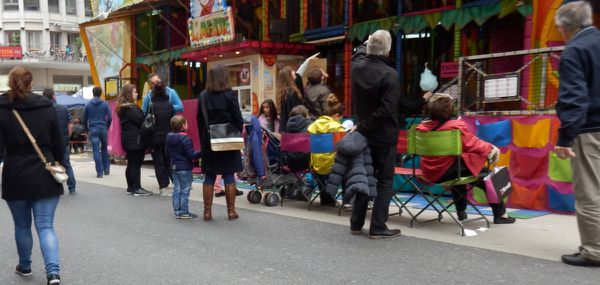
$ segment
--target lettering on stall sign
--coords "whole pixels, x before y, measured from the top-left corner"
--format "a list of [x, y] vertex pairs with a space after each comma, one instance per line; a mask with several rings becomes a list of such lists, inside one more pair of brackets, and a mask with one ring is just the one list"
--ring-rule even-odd
[[233, 40], [234, 36], [234, 30], [231, 7], [227, 7], [225, 10], [219, 11], [199, 18], [189, 19], [188, 22], [191, 46], [195, 48], [208, 46]]

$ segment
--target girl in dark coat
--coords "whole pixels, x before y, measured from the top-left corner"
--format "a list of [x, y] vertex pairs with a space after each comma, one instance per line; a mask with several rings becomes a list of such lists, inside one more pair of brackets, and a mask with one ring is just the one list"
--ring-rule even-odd
[[170, 183], [171, 172], [169, 168], [169, 159], [166, 155], [165, 148], [166, 137], [170, 130], [170, 119], [176, 114], [167, 94], [166, 88], [162, 82], [158, 82], [153, 88], [152, 96], [150, 105], [155, 117], [155, 128], [151, 152], [156, 176], [159, 186], [159, 192], [161, 196], [164, 190]]
[[[233, 93], [229, 84], [229, 77], [225, 66], [218, 64], [208, 71], [207, 78], [206, 90], [202, 92], [198, 100], [197, 125], [198, 126], [202, 152], [201, 159], [201, 166], [202, 170], [205, 174], [205, 180], [203, 186], [204, 214], [204, 220], [208, 221], [212, 219], [211, 211], [214, 189], [214, 185], [217, 174], [221, 174], [225, 182], [225, 192], [228, 215], [229, 220], [238, 218], [238, 214], [235, 211], [235, 204], [236, 190], [234, 173], [241, 171], [242, 167], [241, 155], [240, 151], [227, 151], [213, 152], [210, 148], [210, 140], [207, 129], [207, 125], [230, 123], [241, 131], [243, 124], [243, 120], [238, 101]], [[206, 104], [208, 122], [205, 122], [202, 110], [203, 99]]]
[[276, 98], [277, 106], [280, 112], [280, 122], [279, 133], [285, 133], [287, 130], [287, 124], [291, 110], [295, 107], [303, 104], [302, 92], [296, 87], [294, 80], [295, 72], [291, 68], [286, 66], [279, 71], [277, 78], [277, 87]]
[[135, 196], [147, 196], [152, 194], [141, 187], [141, 168], [145, 155], [144, 144], [141, 140], [140, 130], [144, 121], [144, 114], [135, 103], [138, 95], [135, 86], [127, 83], [122, 89], [118, 97], [117, 102], [116, 112], [120, 120], [121, 132], [121, 144], [126, 153], [127, 163], [125, 174], [127, 182], [127, 194], [132, 194]]
[[53, 226], [54, 216], [60, 197], [63, 193], [63, 186], [54, 180], [51, 174], [45, 169], [45, 165], [37, 153], [12, 111], [16, 110], [22, 118], [48, 162], [54, 163], [62, 158], [65, 150], [57, 116], [51, 101], [44, 97], [31, 93], [32, 73], [24, 67], [17, 66], [10, 71], [9, 78], [10, 91], [0, 97], [0, 153], [6, 152], [2, 174], [2, 197], [7, 203], [13, 217], [15, 228], [15, 237], [19, 259], [15, 272], [22, 276], [28, 276], [32, 274], [31, 265], [31, 254], [33, 243], [33, 239], [31, 231], [32, 215], [36, 227], [44, 260], [48, 282], [60, 283], [59, 270], [60, 272], [58, 241]]

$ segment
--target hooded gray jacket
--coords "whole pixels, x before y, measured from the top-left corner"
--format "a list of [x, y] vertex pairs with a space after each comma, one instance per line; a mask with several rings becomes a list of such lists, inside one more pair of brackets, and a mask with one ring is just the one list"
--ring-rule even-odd
[[336, 155], [332, 171], [327, 180], [326, 192], [334, 197], [337, 193], [338, 188], [344, 180], [345, 187], [344, 194], [351, 195], [359, 193], [373, 197], [377, 196], [376, 185], [376, 180], [374, 177], [374, 169], [372, 165], [372, 160], [368, 146], [367, 140], [363, 135], [358, 132], [353, 132], [345, 136], [336, 146]]

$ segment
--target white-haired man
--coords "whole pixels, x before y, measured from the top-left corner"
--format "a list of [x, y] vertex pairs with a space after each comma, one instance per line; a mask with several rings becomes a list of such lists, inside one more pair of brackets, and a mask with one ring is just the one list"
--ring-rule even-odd
[[559, 96], [556, 110], [561, 122], [558, 141], [555, 150], [556, 154], [562, 158], [572, 157], [573, 177], [577, 218], [581, 240], [580, 252], [570, 255], [562, 255], [562, 261], [567, 264], [579, 266], [600, 266], [600, 84], [600, 32], [592, 24], [592, 9], [589, 3], [582, 1], [575, 1], [564, 5], [558, 9], [554, 19], [558, 30], [568, 44], [562, 55], [559, 69], [560, 79]]
[[[389, 205], [393, 194], [392, 185], [397, 152], [396, 145], [399, 128], [399, 116], [398, 112], [400, 83], [398, 73], [391, 67], [388, 57], [391, 47], [391, 37], [389, 31], [379, 30], [370, 35], [365, 45], [361, 46], [353, 56], [351, 68], [351, 84], [353, 99], [353, 110], [357, 120], [356, 130], [367, 138], [372, 157], [375, 176], [377, 180], [377, 196], [374, 201], [369, 232], [369, 237], [374, 239], [398, 237], [401, 233], [399, 229], [388, 229], [386, 225], [389, 209]], [[370, 197], [364, 194], [356, 194], [350, 225], [351, 233], [356, 235], [361, 234], [365, 219]]]

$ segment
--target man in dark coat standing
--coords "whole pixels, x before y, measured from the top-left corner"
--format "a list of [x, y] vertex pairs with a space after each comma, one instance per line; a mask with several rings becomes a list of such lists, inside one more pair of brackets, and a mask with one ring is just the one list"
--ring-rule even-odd
[[61, 134], [65, 145], [65, 150], [63, 158], [61, 162], [65, 169], [68, 176], [67, 184], [68, 188], [70, 194], [75, 194], [76, 190], [76, 182], [74, 174], [73, 169], [70, 162], [70, 156], [69, 139], [71, 135], [73, 126], [71, 122], [71, 117], [68, 110], [65, 106], [57, 104], [54, 90], [49, 88], [43, 89], [43, 95], [47, 98], [53, 102], [53, 107], [57, 113], [58, 123], [61, 130]]
[[562, 261], [567, 264], [578, 266], [600, 266], [600, 158], [598, 154], [600, 150], [600, 80], [600, 31], [593, 26], [592, 19], [592, 9], [589, 3], [582, 1], [573, 1], [559, 8], [556, 13], [555, 20], [557, 28], [567, 43], [566, 48], [562, 54], [559, 69], [560, 79], [559, 96], [556, 108], [561, 123], [557, 145], [555, 151], [559, 158], [572, 158], [573, 178], [577, 219], [581, 240], [581, 244], [577, 253], [570, 255], [562, 255]]
[[[352, 59], [351, 74], [351, 84], [353, 99], [353, 108], [357, 121], [356, 130], [366, 137], [370, 148], [377, 181], [377, 196], [374, 201], [369, 233], [370, 238], [374, 239], [398, 237], [401, 233], [399, 229], [387, 229], [386, 223], [388, 216], [390, 202], [393, 195], [392, 185], [397, 152], [396, 145], [399, 128], [399, 121], [398, 110], [400, 97], [398, 93], [400, 89], [399, 77], [396, 71], [391, 67], [388, 57], [391, 46], [391, 36], [389, 32], [384, 30], [378, 30], [370, 36], [366, 44], [361, 46]], [[352, 234], [360, 234], [363, 226], [370, 196], [360, 193], [356, 195], [355, 202], [350, 222], [350, 229]]]

